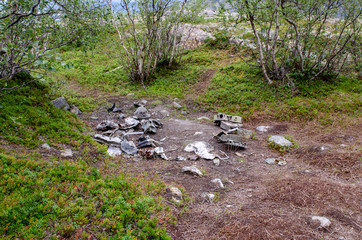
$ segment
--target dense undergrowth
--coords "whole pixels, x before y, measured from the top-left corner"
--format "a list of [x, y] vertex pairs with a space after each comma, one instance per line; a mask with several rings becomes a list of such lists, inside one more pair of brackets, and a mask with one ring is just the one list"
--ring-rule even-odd
[[157, 227], [158, 220], [154, 213], [163, 209], [156, 197], [150, 196], [149, 191], [156, 195], [164, 188], [161, 182], [151, 182], [140, 178], [132, 180], [123, 176], [102, 177], [98, 170], [81, 161], [68, 161], [44, 160], [34, 156], [10, 156], [6, 154], [0, 154], [0, 238], [5, 239], [57, 239], [61, 238], [88, 239], [96, 237], [98, 239], [169, 239], [164, 230]]
[[[100, 47], [89, 53], [83, 53], [80, 49], [74, 48], [63, 49], [62, 59], [74, 67], [67, 70], [58, 65], [57, 71], [52, 78], [53, 83], [60, 79], [70, 81], [74, 81], [88, 88], [92, 88], [114, 95], [133, 93], [138, 97], [179, 98], [192, 97], [200, 106], [211, 111], [222, 111], [227, 113], [240, 115], [247, 120], [257, 116], [271, 117], [280, 120], [294, 120], [307, 121], [317, 119], [321, 125], [331, 125], [336, 120], [336, 116], [351, 117], [360, 117], [362, 102], [361, 96], [362, 84], [356, 77], [328, 76], [321, 80], [307, 81], [297, 79], [296, 86], [293, 90], [285, 84], [281, 83], [269, 86], [264, 80], [256, 64], [252, 59], [250, 49], [242, 49], [240, 57], [233, 56], [233, 49], [229, 47], [221, 49], [208, 44], [193, 50], [185, 51], [181, 66], [161, 67], [150, 80], [145, 92], [142, 87], [129, 81], [125, 70], [120, 67], [120, 61], [116, 53], [116, 46], [112, 44], [111, 36], [107, 41], [100, 43]], [[216, 74], [209, 79], [204, 89], [194, 89], [201, 80], [202, 74], [211, 69], [217, 70]], [[65, 95], [73, 96], [68, 91], [64, 91]], [[91, 109], [86, 104], [84, 108]]]
[[[0, 239], [61, 239], [65, 238], [84, 239], [96, 238], [101, 239], [169, 239], [164, 230], [159, 224], [157, 216], [162, 210], [165, 217], [165, 206], [161, 204], [161, 196], [164, 186], [161, 182], [140, 176], [134, 177], [122, 175], [109, 176], [92, 166], [113, 165], [106, 155], [104, 147], [93, 140], [87, 133], [89, 129], [78, 117], [67, 111], [55, 108], [50, 102], [51, 88], [39, 82], [34, 82], [0, 99]], [[59, 157], [59, 149], [69, 148], [78, 153], [70, 160], [66, 160]], [[52, 147], [44, 158], [39, 147], [44, 143], [48, 143]], [[13, 84], [22, 83], [28, 75], [23, 73], [15, 79]]]

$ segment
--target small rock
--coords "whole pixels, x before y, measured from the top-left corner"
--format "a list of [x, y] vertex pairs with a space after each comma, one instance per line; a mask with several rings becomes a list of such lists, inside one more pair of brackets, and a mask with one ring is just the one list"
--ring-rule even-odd
[[138, 107], [136, 111], [134, 113], [135, 117], [137, 117], [139, 119], [143, 119], [151, 117], [151, 116], [146, 108], [142, 106]]
[[181, 114], [185, 115], [189, 114], [185, 111], [181, 111]]
[[194, 136], [198, 135], [202, 135], [204, 133], [202, 132], [196, 132], [195, 131]]
[[270, 165], [276, 164], [277, 160], [276, 158], [267, 158], [266, 160], [265, 158], [265, 162]]
[[182, 168], [182, 172], [186, 172], [196, 175], [201, 176], [203, 175], [201, 171], [195, 166], [186, 166]]
[[178, 156], [174, 159], [177, 161], [186, 161], [186, 158], [182, 156]]
[[73, 157], [73, 153], [71, 149], [65, 149], [61, 151], [61, 156], [66, 157]]
[[183, 107], [181, 105], [174, 101], [174, 102], [171, 104], [175, 107], [173, 108], [180, 109]]
[[232, 205], [226, 205], [226, 208], [230, 208], [234, 206]]
[[163, 118], [168, 117], [169, 117], [170, 114], [169, 111], [165, 110], [161, 110], [160, 112], [163, 117]]
[[197, 161], [199, 158], [200, 157], [196, 155], [192, 155], [187, 158], [191, 161]]
[[215, 196], [214, 194], [210, 193], [203, 193], [202, 192], [201, 197], [208, 201], [212, 202], [214, 200]]
[[328, 218], [324, 217], [316, 216], [312, 216], [312, 221], [316, 221], [317, 222], [318, 220], [319, 224], [319, 227], [326, 228], [330, 226], [331, 225], [331, 221]]
[[262, 132], [267, 132], [273, 127], [269, 126], [258, 126], [256, 129], [257, 131]]
[[127, 94], [127, 96], [134, 96], [136, 94], [134, 93], [131, 93]]
[[98, 120], [98, 117], [93, 116], [89, 118], [92, 120]]
[[54, 106], [60, 109], [70, 110], [70, 106], [69, 105], [65, 99], [64, 97], [59, 97], [61, 98], [58, 98], [50, 102], [54, 105]]
[[139, 102], [143, 105], [146, 105], [148, 101], [146, 100], [142, 100]]
[[71, 110], [72, 113], [76, 115], [81, 115], [82, 113], [74, 104]]
[[345, 144], [341, 144], [340, 146], [346, 148], [344, 147], [348, 147], [349, 146]]
[[168, 187], [166, 191], [170, 193], [172, 197], [178, 200], [178, 201], [181, 200], [182, 200], [182, 193], [180, 189], [176, 187]]
[[41, 147], [47, 150], [50, 150], [52, 148], [46, 143], [45, 143], [41, 145]]
[[216, 158], [212, 160], [214, 161], [213, 162], [215, 166], [220, 166], [220, 159]]
[[196, 120], [203, 121], [210, 121], [210, 119], [208, 117], [204, 116], [200, 117]]
[[118, 147], [112, 145], [108, 148], [107, 153], [112, 157], [120, 156], [122, 154], [122, 150]]
[[279, 160], [277, 164], [277, 165], [282, 166], [286, 165], [287, 163], [287, 162], [283, 160]]
[[294, 144], [285, 138], [286, 137], [281, 136], [273, 135], [275, 136], [271, 136], [268, 140], [268, 141], [278, 145], [282, 147], [288, 147], [293, 145]]
[[213, 183], [218, 187], [224, 189], [224, 186], [221, 180], [222, 179], [217, 178], [210, 181]]

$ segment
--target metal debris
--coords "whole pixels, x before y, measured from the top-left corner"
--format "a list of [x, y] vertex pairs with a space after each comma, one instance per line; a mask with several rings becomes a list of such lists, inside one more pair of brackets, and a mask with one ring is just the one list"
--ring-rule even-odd
[[101, 142], [99, 143], [110, 144], [115, 144], [120, 145], [122, 141], [120, 138], [116, 137], [111, 137], [100, 134], [96, 134], [94, 137], [96, 141]]
[[195, 166], [186, 166], [182, 168], [182, 172], [185, 172], [200, 176], [202, 176], [203, 175], [201, 171]]
[[120, 156], [122, 153], [122, 151], [118, 146], [112, 145], [110, 147], [109, 145], [108, 151], [107, 149], [108, 154], [112, 157]]
[[246, 143], [242, 143], [242, 139], [241, 136], [234, 134], [230, 134], [226, 132], [222, 131], [217, 135], [215, 136], [219, 142], [223, 143], [227, 146], [232, 148], [233, 149], [237, 150], [239, 148], [246, 148]]
[[138, 144], [138, 148], [143, 148], [150, 147], [154, 146], [152, 144], [152, 140], [151, 142], [149, 137], [142, 136], [138, 139], [137, 146]]
[[210, 160], [214, 159], [216, 156], [216, 155], [209, 152], [214, 150], [214, 149], [211, 145], [205, 142], [200, 141], [196, 141], [187, 145], [184, 150], [187, 152], [196, 152], [194, 153], [202, 158]]
[[128, 141], [124, 139], [121, 143], [121, 148], [123, 152], [129, 155], [134, 155], [138, 153], [138, 149], [137, 148], [132, 141]]
[[153, 149], [154, 153], [162, 158], [162, 159], [167, 160], [168, 160], [167, 156], [166, 156], [163, 148], [161, 147], [155, 147], [157, 148]]
[[182, 156], [178, 156], [174, 159], [177, 161], [186, 161], [186, 158]]
[[146, 133], [150, 133], [155, 134], [157, 132], [157, 128], [159, 128], [163, 125], [162, 124], [159, 120], [152, 119], [148, 119], [150, 120], [144, 120], [141, 122], [142, 128], [145, 134]]
[[113, 103], [111, 107], [106, 110], [109, 112], [113, 112], [117, 113], [118, 112], [122, 112], [122, 109], [115, 107], [115, 103]]
[[218, 125], [220, 126], [222, 120], [223, 121], [229, 121], [229, 122], [242, 124], [242, 118], [240, 116], [236, 116], [228, 115], [222, 113], [218, 113], [218, 114], [214, 116], [214, 122]]
[[139, 121], [131, 117], [127, 117], [125, 120], [125, 124], [122, 124], [120, 125], [121, 129], [129, 129], [137, 127], [139, 123]]
[[120, 125], [112, 121], [107, 120], [105, 121], [104, 121], [97, 125], [96, 129], [99, 131], [105, 131], [115, 129], [117, 129], [119, 126]]

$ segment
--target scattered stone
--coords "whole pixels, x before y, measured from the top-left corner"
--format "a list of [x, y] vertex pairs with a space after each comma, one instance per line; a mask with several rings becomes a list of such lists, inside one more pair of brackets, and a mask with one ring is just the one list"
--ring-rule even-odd
[[151, 117], [151, 116], [146, 108], [142, 106], [141, 106], [139, 107], [138, 107], [136, 111], [134, 113], [135, 117], [139, 119], [145, 119]]
[[74, 104], [71, 110], [72, 113], [78, 116], [79, 115], [83, 114], [82, 113]]
[[208, 117], [204, 116], [200, 117], [196, 120], [203, 121], [210, 121], [210, 119]]
[[232, 130], [230, 129], [241, 128], [242, 126], [242, 124], [235, 123], [226, 121], [221, 121], [220, 124], [220, 128], [227, 131]]
[[166, 191], [170, 193], [172, 197], [172, 200], [179, 203], [182, 199], [182, 193], [180, 189], [176, 187], [168, 187]]
[[178, 156], [174, 159], [177, 161], [186, 161], [186, 158], [182, 156]]
[[116, 123], [112, 121], [107, 120], [105, 121], [104, 121], [97, 125], [96, 129], [98, 130], [96, 131], [105, 131], [115, 129], [119, 127], [120, 126]]
[[122, 154], [122, 150], [119, 147], [112, 145], [108, 148], [107, 153], [112, 157], [120, 156]]
[[94, 137], [96, 141], [101, 142], [99, 143], [110, 144], [114, 144], [119, 145], [123, 142], [122, 141], [121, 139], [117, 137], [113, 137], [107, 136], [100, 134], [96, 134]]
[[214, 194], [210, 193], [203, 193], [202, 192], [201, 197], [210, 202], [212, 202], [214, 200], [215, 196]]
[[92, 120], [98, 120], [98, 117], [93, 116], [89, 118]]
[[265, 162], [270, 165], [273, 165], [277, 163], [277, 159], [275, 158], [269, 158], [265, 159]]
[[312, 216], [312, 221], [319, 222], [319, 227], [323, 228], [327, 228], [331, 225], [331, 221], [328, 218], [319, 216]]
[[288, 140], [284, 137], [283, 136], [273, 135], [275, 136], [271, 136], [268, 140], [268, 141], [273, 143], [282, 147], [288, 147], [293, 145], [293, 143]]
[[182, 107], [181, 105], [174, 101], [172, 104], [174, 108], [179, 109], [183, 108]]
[[224, 186], [221, 180], [222, 179], [217, 178], [210, 181], [215, 184], [218, 188], [224, 189]]
[[70, 110], [70, 106], [69, 105], [65, 99], [64, 97], [59, 97], [61, 98], [58, 98], [54, 100], [51, 101], [52, 104], [56, 107], [60, 109]]
[[138, 150], [134, 143], [131, 141], [123, 140], [121, 143], [121, 148], [123, 152], [129, 155], [134, 155], [138, 153]]
[[269, 126], [258, 126], [256, 129], [257, 131], [262, 132], [267, 132], [273, 127]]
[[185, 111], [181, 111], [181, 114], [185, 115], [189, 114]]
[[160, 112], [163, 117], [163, 118], [168, 117], [169, 117], [170, 114], [169, 111], [165, 110], [161, 110]]
[[203, 175], [201, 171], [195, 166], [186, 166], [182, 168], [182, 172], [185, 172], [200, 176], [202, 176]]
[[65, 149], [61, 151], [61, 156], [66, 157], [73, 157], [73, 153], [71, 149]]
[[188, 160], [193, 161], [197, 161], [199, 158], [200, 157], [196, 155], [192, 155], [188, 157]]
[[131, 93], [127, 94], [127, 96], [134, 96], [136, 94], [134, 93]]
[[195, 131], [194, 136], [198, 135], [202, 135], [204, 133], [202, 132], [196, 132]]
[[41, 145], [41, 147], [47, 150], [50, 150], [52, 148], [48, 145], [50, 144], [45, 143]]
[[220, 159], [219, 158], [215, 158], [214, 160], [213, 158], [213, 162], [215, 166], [220, 166]]
[[214, 154], [210, 153], [211, 150], [212, 152], [214, 148], [209, 144], [205, 142], [201, 141], [197, 141], [187, 145], [184, 150], [187, 152], [196, 152], [194, 153], [204, 159], [211, 160], [213, 159], [217, 156]]

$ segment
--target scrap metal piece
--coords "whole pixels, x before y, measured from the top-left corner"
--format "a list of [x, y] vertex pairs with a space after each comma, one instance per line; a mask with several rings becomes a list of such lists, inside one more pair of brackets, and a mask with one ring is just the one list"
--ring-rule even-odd
[[118, 112], [122, 112], [122, 109], [120, 108], [115, 107], [115, 103], [113, 103], [111, 107], [106, 110], [109, 112], [113, 112], [117, 113]]
[[229, 121], [229, 122], [242, 124], [242, 118], [240, 116], [236, 116], [228, 115], [222, 113], [218, 113], [218, 114], [214, 116], [214, 123], [217, 123], [215, 124], [220, 125], [221, 121]]
[[162, 124], [159, 120], [152, 119], [148, 119], [150, 120], [144, 120], [141, 122], [144, 133], [150, 133], [155, 134], [157, 132], [157, 128], [159, 128], [163, 125]]
[[229, 134], [226, 132], [223, 131], [221, 132], [215, 136], [219, 142], [224, 143], [225, 145], [233, 147], [237, 149], [238, 148], [242, 148], [246, 149], [246, 143], [243, 143], [242, 141], [242, 137], [238, 135], [234, 134]]
[[209, 144], [205, 142], [200, 141], [196, 141], [187, 145], [184, 150], [187, 152], [195, 152], [195, 154], [202, 158], [209, 160], [211, 160], [215, 158], [217, 156], [214, 154], [209, 152], [213, 151], [213, 147]]
[[124, 139], [121, 143], [121, 148], [123, 152], [129, 155], [134, 155], [138, 153], [138, 149], [137, 148], [134, 144], [133, 142], [125, 140]]
[[153, 149], [154, 153], [162, 158], [162, 159], [167, 160], [168, 160], [167, 156], [166, 156], [163, 148], [161, 147], [155, 147], [157, 148]]
[[122, 141], [121, 139], [117, 137], [113, 137], [105, 136], [101, 134], [96, 134], [94, 137], [96, 141], [101, 143], [108, 144], [115, 144], [120, 145]]
[[96, 129], [99, 131], [105, 131], [115, 129], [116, 129], [120, 126], [118, 124], [112, 121], [107, 120], [105, 121], [104, 121], [97, 125]]
[[127, 117], [125, 120], [125, 124], [122, 124], [120, 125], [121, 129], [129, 129], [137, 127], [139, 123], [139, 121], [131, 117]]
[[122, 153], [122, 151], [118, 146], [112, 145], [110, 146], [109, 147], [107, 151], [108, 154], [112, 157], [120, 156]]
[[150, 138], [143, 136], [141, 136], [138, 140], [137, 144], [139, 148], [153, 147], [152, 146], [152, 141], [151, 143]]

